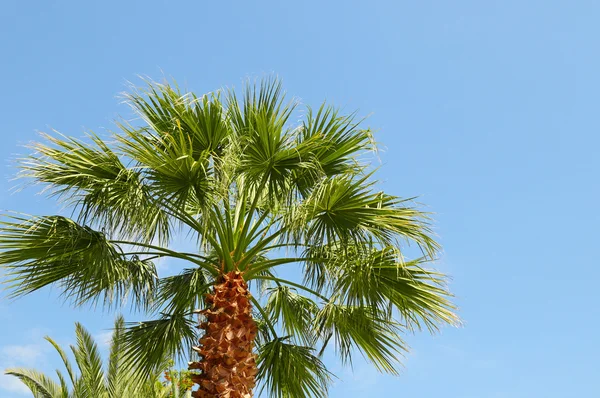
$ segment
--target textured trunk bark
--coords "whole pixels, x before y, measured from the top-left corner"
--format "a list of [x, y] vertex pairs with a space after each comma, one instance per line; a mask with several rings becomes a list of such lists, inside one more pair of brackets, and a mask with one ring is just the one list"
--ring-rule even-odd
[[239, 272], [236, 271], [223, 275], [221, 282], [214, 286], [214, 294], [206, 296], [207, 308], [199, 312], [207, 319], [198, 326], [205, 332], [199, 341], [201, 346], [193, 348], [202, 358], [200, 362], [191, 362], [188, 368], [202, 370], [201, 374], [192, 377], [192, 382], [199, 384], [199, 389], [193, 392], [192, 396], [198, 398], [251, 398], [257, 372], [256, 361], [256, 356], [253, 351], [257, 327], [252, 317], [249, 288]]

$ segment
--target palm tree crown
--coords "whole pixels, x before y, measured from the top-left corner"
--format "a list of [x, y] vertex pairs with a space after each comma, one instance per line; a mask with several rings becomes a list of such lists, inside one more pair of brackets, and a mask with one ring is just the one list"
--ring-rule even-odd
[[[256, 85], [249, 84], [240, 99], [233, 90], [197, 96], [167, 84], [149, 83], [146, 89], [133, 91], [126, 99], [143, 121], [141, 127], [122, 120], [112, 142], [90, 133], [85, 141], [60, 135], [44, 135], [45, 142], [32, 145], [37, 153], [21, 161], [22, 175], [40, 183], [75, 209], [73, 219], [57, 216], [6, 216], [0, 235], [0, 263], [9, 268], [12, 296], [24, 295], [56, 283], [76, 305], [100, 301], [109, 306], [127, 298], [136, 307], [154, 316], [152, 320], [131, 326], [122, 339], [129, 362], [150, 371], [167, 355], [186, 355], [197, 337], [192, 313], [199, 313], [202, 340], [194, 350], [200, 356], [189, 366], [200, 370], [196, 380], [200, 390], [194, 396], [250, 397], [255, 377], [270, 397], [325, 397], [331, 377], [320, 357], [329, 344], [346, 364], [357, 350], [381, 371], [395, 373], [406, 346], [401, 334], [424, 327], [432, 331], [443, 325], [458, 322], [441, 274], [424, 267], [434, 259], [439, 248], [432, 236], [428, 216], [407, 200], [376, 190], [376, 182], [362, 156], [376, 149], [371, 133], [350, 115], [341, 115], [337, 109], [324, 104], [315, 111], [308, 107], [299, 125], [290, 123], [299, 103], [285, 100], [279, 80], [269, 78]], [[159, 278], [153, 261], [163, 258], [183, 259], [188, 265], [178, 275]], [[188, 236], [198, 250], [184, 252], [168, 248], [176, 236]], [[297, 280], [283, 279], [277, 271], [299, 266], [302, 277]], [[422, 256], [410, 260], [403, 256], [405, 246], [411, 243], [421, 249]]]

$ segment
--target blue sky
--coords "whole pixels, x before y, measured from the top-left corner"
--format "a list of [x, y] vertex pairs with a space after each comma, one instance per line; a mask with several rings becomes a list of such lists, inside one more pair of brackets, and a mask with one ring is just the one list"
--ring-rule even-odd
[[[130, 114], [115, 96], [140, 74], [161, 80], [163, 73], [200, 94], [226, 85], [239, 87], [243, 79], [275, 72], [282, 77], [288, 92], [315, 106], [325, 99], [362, 115], [372, 114], [368, 121], [382, 145], [380, 176], [387, 191], [401, 196], [418, 196], [436, 215], [436, 230], [445, 249], [437, 267], [453, 276], [451, 285], [465, 325], [459, 329], [445, 329], [436, 337], [423, 333], [406, 337], [412, 348], [400, 377], [383, 376], [358, 360], [353, 373], [331, 361], [327, 362], [341, 376], [331, 391], [331, 397], [401, 396], [471, 398], [591, 397], [599, 391], [597, 330], [600, 326], [597, 255], [600, 156], [599, 152], [600, 58], [598, 54], [600, 3], [593, 1], [314, 1], [294, 2], [108, 1], [97, 2], [4, 0], [0, 6], [0, 42], [2, 91], [0, 95], [0, 157], [3, 161], [0, 183], [0, 208], [38, 214], [55, 214], [60, 207], [31, 190], [9, 195], [15, 170], [11, 161], [39, 131], [57, 130], [80, 137], [87, 128], [104, 134], [116, 116]], [[73, 322], [80, 321], [96, 335], [105, 334], [113, 319], [113, 313], [71, 308], [61, 302], [56, 291], [49, 289], [15, 302], [0, 301], [0, 367], [24, 365], [51, 369], [59, 364], [40, 338], [47, 333], [64, 343], [73, 342]], [[23, 397], [14, 381], [0, 377], [0, 397]]]

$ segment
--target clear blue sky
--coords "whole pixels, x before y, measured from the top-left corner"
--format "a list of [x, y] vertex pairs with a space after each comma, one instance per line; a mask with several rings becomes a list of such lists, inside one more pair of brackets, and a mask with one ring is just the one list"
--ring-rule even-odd
[[[411, 396], [429, 398], [543, 398], [592, 397], [600, 391], [598, 376], [600, 310], [598, 250], [600, 87], [600, 4], [596, 1], [307, 1], [294, 3], [274, 1], [30, 1], [4, 0], [0, 6], [1, 146], [0, 208], [39, 214], [56, 213], [55, 203], [29, 191], [10, 195], [13, 155], [25, 151], [18, 146], [36, 138], [36, 131], [57, 130], [80, 137], [87, 128], [103, 133], [117, 114], [130, 115], [115, 97], [140, 73], [159, 80], [165, 74], [199, 93], [225, 86], [240, 86], [243, 78], [274, 72], [282, 77], [288, 92], [315, 106], [325, 99], [370, 117], [368, 124], [378, 131], [377, 138], [385, 147], [380, 175], [388, 192], [403, 196], [417, 196], [436, 213], [436, 228], [445, 250], [437, 267], [453, 276], [452, 288], [465, 324], [462, 329], [447, 329], [433, 337], [425, 333], [406, 337], [412, 348], [400, 377], [382, 376], [358, 361], [354, 373], [341, 370], [330, 397]], [[59, 365], [40, 339], [46, 333], [65, 343], [73, 341], [73, 323], [77, 320], [99, 335], [112, 325], [113, 314], [72, 309], [60, 302], [55, 291], [46, 290], [16, 302], [0, 301], [0, 366], [34, 365], [47, 369]], [[11, 380], [0, 378], [0, 397], [22, 398]]]

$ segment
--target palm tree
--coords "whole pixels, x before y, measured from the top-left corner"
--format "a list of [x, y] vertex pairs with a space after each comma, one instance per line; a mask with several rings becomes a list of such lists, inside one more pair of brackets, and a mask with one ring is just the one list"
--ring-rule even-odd
[[[175, 382], [165, 387], [159, 380], [159, 373], [143, 379], [136, 378], [133, 374], [129, 373], [126, 366], [122, 366], [124, 357], [121, 348], [121, 336], [125, 330], [123, 318], [119, 317], [115, 322], [115, 327], [111, 341], [108, 365], [105, 371], [98, 347], [89, 332], [80, 324], [76, 323], [76, 345], [70, 347], [75, 359], [75, 365], [79, 372], [75, 373], [74, 368], [65, 351], [50, 337], [44, 338], [52, 345], [59, 355], [67, 372], [68, 379], [57, 369], [59, 384], [50, 377], [33, 369], [15, 368], [6, 370], [6, 374], [19, 378], [31, 391], [35, 398], [87, 398], [91, 397], [106, 398], [166, 398], [174, 396]], [[168, 361], [163, 361], [159, 368], [165, 371], [168, 367]]]
[[[22, 176], [41, 184], [72, 208], [76, 217], [7, 215], [0, 232], [0, 261], [8, 270], [12, 297], [25, 295], [51, 284], [59, 284], [66, 297], [77, 305], [101, 300], [105, 306], [129, 300], [131, 305], [152, 315], [154, 319], [131, 326], [123, 337], [127, 362], [139, 372], [153, 370], [165, 355], [186, 356], [191, 347], [197, 360], [190, 363], [198, 388], [193, 397], [250, 397], [257, 381], [271, 397], [325, 397], [331, 377], [320, 357], [330, 344], [345, 364], [358, 351], [381, 371], [396, 373], [405, 348], [402, 333], [425, 327], [434, 332], [440, 325], [457, 323], [443, 274], [424, 268], [434, 259], [439, 248], [431, 233], [428, 215], [414, 206], [413, 202], [377, 190], [373, 172], [363, 156], [376, 149], [371, 133], [352, 115], [343, 115], [334, 107], [324, 104], [317, 111], [307, 108], [299, 125], [291, 125], [299, 102], [286, 102], [279, 80], [266, 78], [259, 84], [248, 84], [241, 99], [231, 89], [197, 97], [172, 85], [149, 82], [147, 88], [134, 90], [125, 97], [144, 123], [139, 126], [122, 119], [111, 143], [90, 132], [85, 140], [59, 135], [44, 135], [45, 143], [32, 144], [36, 152], [21, 162]], [[154, 261], [169, 257], [187, 265], [178, 275], [158, 278]], [[187, 236], [196, 248], [187, 252], [173, 249], [172, 242]], [[199, 316], [200, 344], [193, 346], [196, 339], [194, 313]], [[407, 259], [409, 243], [420, 250], [415, 258]]]

